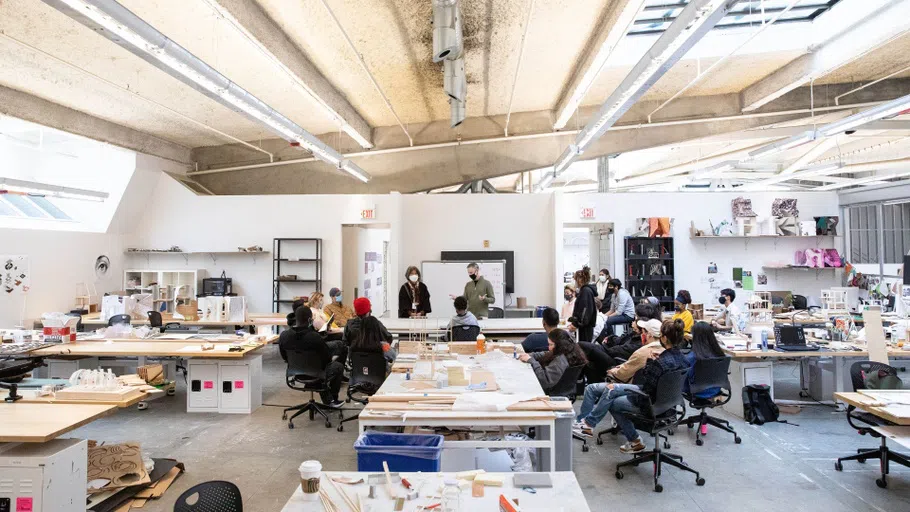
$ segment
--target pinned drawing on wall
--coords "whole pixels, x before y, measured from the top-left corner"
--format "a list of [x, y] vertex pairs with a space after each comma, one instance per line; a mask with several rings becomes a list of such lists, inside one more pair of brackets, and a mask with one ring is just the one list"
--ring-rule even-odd
[[754, 282], [754, 277], [751, 275], [744, 275], [743, 277], [742, 286], [744, 290], [751, 291], [755, 289]]
[[743, 281], [741, 280], [735, 280], [733, 281], [734, 285], [734, 288], [737, 289], [743, 289]]
[[758, 274], [757, 277], [757, 284], [760, 285], [767, 285], [768, 283], [768, 279], [766, 274]]
[[732, 270], [732, 279], [735, 281], [742, 281], [743, 273], [743, 269], [740, 267], [734, 267]]
[[707, 273], [710, 274], [714, 274], [718, 273], [718, 269], [716, 263], [714, 262], [709, 262], [708, 268], [707, 269]]
[[96, 260], [94, 266], [94, 271], [97, 278], [101, 279], [107, 277], [110, 269], [111, 263], [109, 257], [105, 255], [100, 255]]
[[30, 286], [30, 276], [28, 255], [6, 255], [0, 257], [0, 259], [3, 263], [0, 269], [0, 284], [4, 293], [10, 295], [16, 293], [28, 293]]

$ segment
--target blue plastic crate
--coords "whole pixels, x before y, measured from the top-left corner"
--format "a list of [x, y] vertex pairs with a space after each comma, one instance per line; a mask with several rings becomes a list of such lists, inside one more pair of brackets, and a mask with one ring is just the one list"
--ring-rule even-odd
[[443, 435], [403, 434], [386, 433], [371, 431], [365, 431], [357, 440], [354, 445], [358, 461], [358, 471], [375, 472], [383, 471], [383, 460], [388, 463], [390, 471], [405, 472], [440, 472], [440, 459], [443, 443]]

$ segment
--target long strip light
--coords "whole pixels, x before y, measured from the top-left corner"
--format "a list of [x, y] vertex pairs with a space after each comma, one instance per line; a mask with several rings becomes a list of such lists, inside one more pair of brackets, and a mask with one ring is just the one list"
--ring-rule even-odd
[[816, 132], [811, 130], [786, 138], [759, 148], [748, 153], [749, 159], [759, 158], [784, 151], [810, 142], [815, 140]]
[[835, 122], [823, 126], [818, 129], [819, 134], [823, 136], [830, 136], [854, 129], [862, 125], [888, 117], [895, 115], [910, 109], [910, 94], [847, 117]]
[[259, 122], [280, 136], [312, 152], [315, 157], [347, 172], [363, 182], [369, 182], [370, 176], [352, 162], [342, 165], [343, 155], [235, 83], [170, 39], [114, 0], [43, 0], [48, 4], [64, 13], [216, 101]]
[[101, 202], [108, 198], [109, 194], [105, 192], [84, 189], [74, 188], [10, 178], [0, 177], [0, 192], [5, 191], [46, 196], [69, 199], [87, 200]]
[[834, 163], [827, 163], [806, 168], [802, 170], [789, 174], [785, 174], [779, 173], [769, 178], [754, 183], [749, 185], [749, 190], [762, 190], [764, 187], [791, 180], [796, 180], [826, 175], [835, 174], [846, 171], [841, 163], [836, 162]]
[[[585, 151], [592, 142], [598, 139], [635, 104], [640, 97], [652, 86], [693, 46], [724, 17], [731, 8], [737, 4], [739, 0], [691, 0], [676, 19], [653, 45], [605, 102], [597, 114], [576, 137], [575, 143], [577, 147], [576, 156]], [[561, 168], [567, 167], [561, 159]]]
[[540, 181], [535, 188], [535, 192], [541, 192], [546, 189], [551, 185], [555, 178], [554, 172], [546, 172], [542, 177]]

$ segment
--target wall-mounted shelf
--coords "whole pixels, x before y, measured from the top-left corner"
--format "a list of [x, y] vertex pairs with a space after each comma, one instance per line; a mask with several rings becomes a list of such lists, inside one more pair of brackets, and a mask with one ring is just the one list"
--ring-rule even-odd
[[765, 235], [742, 235], [720, 236], [702, 236], [690, 235], [690, 240], [701, 240], [704, 244], [705, 251], [708, 249], [708, 240], [728, 239], [729, 240], [742, 240], [744, 243], [744, 248], [748, 248], [749, 242], [754, 239], [763, 240], [773, 239], [775, 243], [775, 250], [777, 247], [777, 242], [782, 239], [792, 240], [793, 239], [814, 239], [816, 247], [820, 245], [822, 239], [827, 238], [834, 238], [839, 235]]
[[815, 271], [816, 277], [817, 278], [821, 275], [823, 271], [842, 269], [844, 267], [812, 267], [788, 265], [786, 266], [762, 266], [762, 270], [766, 272], [773, 271], [775, 272], [775, 279], [777, 279], [777, 271]]
[[270, 251], [195, 251], [189, 252], [140, 250], [127, 251], [123, 254], [130, 255], [134, 254], [139, 255], [145, 255], [148, 263], [150, 263], [150, 255], [180, 255], [184, 257], [186, 263], [188, 264], [189, 256], [196, 255], [207, 255], [212, 259], [213, 264], [217, 262], [217, 258], [222, 256], [245, 255], [251, 255], [255, 264], [257, 255], [261, 255], [270, 254]]
[[762, 234], [758, 235], [741, 235], [719, 236], [710, 235], [694, 236], [690, 236], [691, 239], [745, 239], [768, 238], [778, 239], [787, 238], [809, 238], [830, 237], [839, 236], [837, 235], [771, 235]]

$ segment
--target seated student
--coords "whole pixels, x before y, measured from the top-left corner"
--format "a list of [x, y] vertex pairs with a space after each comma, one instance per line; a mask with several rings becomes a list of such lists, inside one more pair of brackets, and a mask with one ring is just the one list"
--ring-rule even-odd
[[607, 328], [611, 330], [613, 325], [631, 323], [634, 318], [634, 304], [631, 295], [622, 286], [622, 282], [615, 278], [608, 281], [608, 294], [611, 298], [611, 306], [610, 310], [607, 314]]
[[607, 371], [619, 364], [616, 358], [629, 359], [634, 352], [649, 342], [638, 322], [650, 320], [654, 314], [654, 308], [647, 304], [638, 304], [636, 308], [636, 321], [632, 325], [632, 329], [621, 336], [613, 336], [608, 343], [592, 342], [578, 342], [589, 362], [584, 373], [589, 382], [602, 382], [607, 376]]
[[329, 319], [328, 315], [324, 311], [324, 295], [320, 292], [317, 291], [309, 296], [308, 304], [311, 310], [313, 319], [313, 326], [318, 331], [322, 328]]
[[448, 331], [457, 326], [479, 326], [478, 321], [474, 314], [467, 310], [467, 299], [463, 296], [459, 296], [454, 299], [454, 307], [456, 311], [456, 315], [452, 317], [447, 327]]
[[343, 347], [343, 353], [339, 354], [331, 347], [313, 327], [311, 309], [306, 306], [301, 306], [295, 312], [295, 326], [284, 331], [280, 334], [278, 342], [280, 353], [283, 359], [287, 362], [287, 350], [313, 350], [317, 352], [324, 370], [327, 390], [321, 394], [321, 399], [324, 404], [338, 408], [344, 404], [338, 398], [341, 385], [344, 367], [343, 363], [346, 357], [347, 349]]
[[674, 301], [674, 307], [676, 312], [672, 318], [673, 320], [680, 319], [684, 322], [685, 330], [686, 334], [691, 332], [694, 321], [693, 315], [687, 308], [692, 301], [690, 293], [686, 290], [679, 290]]
[[542, 315], [543, 333], [532, 333], [522, 342], [522, 346], [525, 353], [529, 353], [544, 351], [548, 350], [548, 337], [549, 333], [558, 327], [560, 318], [558, 312], [553, 308], [546, 307]]
[[393, 362], [397, 356], [397, 352], [391, 348], [390, 343], [385, 340], [383, 333], [385, 329], [383, 325], [377, 318], [370, 316], [366, 316], [362, 321], [361, 327], [356, 338], [351, 341], [350, 352], [382, 353], [388, 363]]
[[648, 405], [648, 400], [634, 392], [641, 391], [649, 395], [650, 399], [654, 400], [659, 378], [665, 373], [687, 367], [685, 359], [678, 347], [684, 340], [683, 324], [681, 320], [663, 322], [660, 331], [660, 342], [665, 349], [657, 358], [648, 361], [643, 370], [636, 376], [635, 384], [594, 384], [587, 386], [583, 403], [573, 429], [573, 433], [585, 437], [592, 437], [594, 428], [609, 412], [628, 442], [620, 447], [621, 453], [636, 453], [645, 449], [645, 445], [628, 415], [641, 415]]
[[341, 328], [343, 328], [346, 324], [354, 315], [354, 313], [352, 309], [344, 304], [343, 301], [342, 291], [338, 288], [332, 288], [329, 293], [331, 303], [325, 306], [324, 311], [329, 316], [334, 315], [334, 324]]
[[[694, 326], [692, 332], [692, 349], [685, 357], [686, 361], [690, 366], [690, 368], [687, 379], [684, 384], [683, 392], [688, 393], [695, 378], [694, 367], [696, 360], [726, 357], [715, 335], [711, 326], [705, 322], [697, 322]], [[718, 395], [721, 391], [721, 387], [714, 387], [705, 390], [696, 394], [696, 398], [709, 399]]]
[[574, 366], [587, 364], [584, 354], [567, 331], [560, 329], [555, 329], [548, 334], [548, 351], [520, 355], [520, 361], [530, 363], [545, 393], [550, 391], [559, 381], [567, 369]]
[[[371, 301], [363, 296], [354, 300], [353, 304], [354, 310], [356, 316], [348, 321], [344, 329], [342, 340], [347, 344], [351, 344], [359, 335], [364, 319], [368, 317], [372, 317]], [[378, 322], [381, 328], [382, 338], [384, 341], [391, 344], [393, 340], [392, 336], [381, 322]]]
[[659, 356], [663, 352], [664, 348], [660, 341], [662, 321], [654, 319], [639, 320], [635, 323], [641, 330], [644, 333], [646, 344], [636, 350], [631, 355], [626, 362], [612, 368], [607, 371], [607, 379], [612, 381], [626, 383], [632, 381], [634, 375], [646, 365], [647, 361]]
[[734, 290], [728, 288], [722, 290], [718, 300], [722, 308], [721, 313], [712, 321], [712, 325], [720, 329], [734, 329], [743, 330], [744, 326], [744, 322], [741, 311], [735, 303], [736, 294]]
[[302, 306], [306, 305], [306, 301], [302, 298], [298, 298], [293, 301], [292, 306], [292, 311], [287, 315], [288, 327], [294, 327], [296, 324], [295, 317], [295, 313], [298, 308]]

